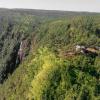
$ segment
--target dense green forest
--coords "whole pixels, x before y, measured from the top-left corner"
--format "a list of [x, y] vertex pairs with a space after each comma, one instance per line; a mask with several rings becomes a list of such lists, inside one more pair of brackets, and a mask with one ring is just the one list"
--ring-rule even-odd
[[0, 100], [100, 100], [100, 13], [78, 12], [54, 11], [38, 10], [16, 9], [8, 10], [10, 9], [0, 9]]

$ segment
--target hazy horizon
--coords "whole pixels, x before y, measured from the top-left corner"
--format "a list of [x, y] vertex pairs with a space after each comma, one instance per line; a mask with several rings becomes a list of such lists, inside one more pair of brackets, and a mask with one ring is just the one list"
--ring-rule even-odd
[[20, 9], [33, 9], [48, 10], [54, 10], [69, 11], [74, 11], [89, 12], [100, 12], [100, 0], [58, 0], [60, 1], [56, 0], [41, 0], [43, 1], [39, 0], [11, 0], [3, 1], [5, 0], [0, 0], [0, 8], [5, 8], [12, 9], [16, 8], [15, 9], [19, 8]]

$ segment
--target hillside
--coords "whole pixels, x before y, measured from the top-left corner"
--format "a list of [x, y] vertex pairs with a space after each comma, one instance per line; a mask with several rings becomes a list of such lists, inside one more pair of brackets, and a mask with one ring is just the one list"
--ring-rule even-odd
[[0, 9], [0, 84], [0, 100], [100, 100], [100, 13], [76, 12], [51, 11], [40, 10], [14, 9], [11, 10], [6, 9]]

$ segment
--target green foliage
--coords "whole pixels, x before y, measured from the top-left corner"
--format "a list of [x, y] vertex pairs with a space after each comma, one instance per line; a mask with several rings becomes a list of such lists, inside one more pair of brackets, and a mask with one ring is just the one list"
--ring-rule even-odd
[[[45, 45], [57, 51], [57, 50], [68, 46], [69, 45], [71, 45], [71, 47], [74, 45], [78, 44], [88, 46], [99, 46], [100, 42], [100, 40], [98, 36], [97, 35], [96, 28], [98, 24], [96, 23], [96, 19], [94, 16], [93, 18], [89, 16], [85, 17], [76, 17], [71, 20], [70, 19], [68, 20], [64, 19], [66, 20], [57, 20], [49, 22], [46, 22], [43, 26], [42, 24], [38, 30], [37, 31], [38, 34], [37, 39], [39, 42], [40, 40], [39, 45]], [[98, 20], [98, 17], [97, 18]]]
[[[48, 14], [46, 11], [38, 12], [34, 12], [37, 15], [33, 15], [33, 11], [22, 10], [24, 11], [13, 10], [8, 12], [10, 13], [7, 16], [7, 12], [2, 14], [5, 16], [4, 18], [0, 15], [3, 19], [0, 19], [0, 81], [4, 80], [8, 75], [8, 79], [4, 81], [4, 83], [0, 85], [0, 100], [99, 100], [100, 98], [100, 59], [99, 54], [96, 56], [91, 56], [91, 54], [86, 55], [84, 54], [77, 54], [70, 57], [61, 53], [64, 52], [67, 54], [67, 51], [75, 52], [75, 45], [79, 44], [88, 47], [100, 47], [100, 15], [98, 14], [79, 13], [75, 13], [67, 12], [67, 16], [64, 11], [64, 14], [56, 12], [58, 15], [51, 13]], [[19, 48], [20, 44], [22, 40], [27, 40], [29, 43], [28, 47], [24, 49], [25, 54], [27, 55], [23, 61], [19, 65], [15, 66], [16, 58]], [[58, 55], [63, 54], [60, 56]], [[41, 19], [40, 17], [41, 14]]]
[[[99, 94], [98, 96], [94, 94], [98, 94], [95, 92], [98, 91], [99, 92], [97, 88], [96, 88], [99, 84], [98, 82], [99, 82], [95, 73], [96, 71], [97, 74], [97, 71], [94, 65], [92, 65], [96, 63], [95, 62], [94, 60], [90, 60], [93, 58], [83, 56], [79, 56], [75, 57], [69, 61], [70, 60], [63, 60], [59, 58], [58, 58], [54, 55], [55, 54], [51, 52], [46, 48], [45, 48], [41, 50], [40, 49], [38, 54], [35, 59], [34, 57], [33, 64], [33, 66], [36, 65], [38, 69], [39, 68], [34, 77], [31, 83], [30, 91], [28, 95], [29, 99], [32, 100], [32, 99], [37, 100], [74, 100], [94, 100], [98, 98], [99, 98]], [[95, 72], [93, 72], [94, 70]], [[98, 85], [96, 84], [98, 83]]]

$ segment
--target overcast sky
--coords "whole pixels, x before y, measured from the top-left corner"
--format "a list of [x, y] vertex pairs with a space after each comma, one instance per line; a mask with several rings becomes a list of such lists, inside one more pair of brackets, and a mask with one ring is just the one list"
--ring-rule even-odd
[[74, 11], [87, 11], [96, 12], [100, 12], [100, 0], [0, 0], [0, 7], [3, 8], [23, 8], [36, 9], [40, 9], [55, 10], [59, 10]]

